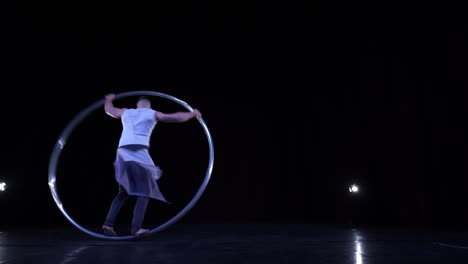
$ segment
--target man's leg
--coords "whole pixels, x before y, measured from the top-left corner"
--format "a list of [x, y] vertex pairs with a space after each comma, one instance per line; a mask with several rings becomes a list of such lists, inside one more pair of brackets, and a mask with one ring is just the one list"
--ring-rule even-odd
[[113, 229], [114, 224], [117, 216], [122, 207], [127, 199], [128, 199], [128, 195], [123, 187], [119, 186], [119, 192], [113, 201], [103, 226], [103, 231], [108, 235], [116, 236], [114, 235], [116, 235], [114, 230]]
[[141, 226], [142, 226], [146, 210], [149, 202], [149, 198], [148, 197], [138, 196], [136, 200], [135, 206], [134, 208], [132, 224], [131, 229], [131, 233], [134, 235], [139, 235], [149, 230], [145, 229], [142, 229]]

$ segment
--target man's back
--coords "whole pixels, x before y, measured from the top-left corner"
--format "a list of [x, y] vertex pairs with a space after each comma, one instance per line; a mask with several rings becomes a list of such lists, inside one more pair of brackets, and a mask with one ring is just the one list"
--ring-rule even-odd
[[133, 145], [137, 144], [142, 145], [149, 146], [151, 134], [157, 122], [155, 112], [152, 108], [138, 108], [136, 109], [128, 109], [123, 112], [121, 119], [123, 128], [121, 136], [119, 142], [119, 147], [127, 145]]

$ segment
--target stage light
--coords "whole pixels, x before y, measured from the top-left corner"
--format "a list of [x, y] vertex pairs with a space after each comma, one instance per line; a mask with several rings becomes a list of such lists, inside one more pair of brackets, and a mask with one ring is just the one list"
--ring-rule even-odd
[[363, 257], [364, 253], [363, 248], [362, 238], [358, 231], [357, 232], [354, 228], [353, 230], [354, 240], [355, 247], [354, 254], [355, 252], [354, 259], [355, 260], [354, 264], [363, 264]]
[[359, 190], [359, 189], [357, 185], [354, 184], [349, 187], [349, 192], [353, 193], [357, 193]]
[[0, 191], [2, 191], [2, 192], [6, 190], [6, 183], [4, 182], [0, 182]]

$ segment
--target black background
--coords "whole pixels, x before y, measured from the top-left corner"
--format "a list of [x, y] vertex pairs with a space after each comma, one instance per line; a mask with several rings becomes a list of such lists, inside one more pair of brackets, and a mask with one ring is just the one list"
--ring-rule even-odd
[[[322, 1], [201, 1], [17, 1], [2, 8], [2, 36], [1, 155], [0, 178], [7, 183], [7, 191], [0, 194], [0, 225], [68, 224], [54, 203], [47, 184], [49, 159], [61, 132], [82, 109], [103, 98], [106, 93], [148, 90], [171, 94], [200, 110], [213, 138], [215, 154], [213, 171], [207, 189], [198, 202], [181, 221], [188, 223], [348, 223], [351, 218], [356, 223], [370, 225], [465, 226], [468, 221], [465, 160], [466, 138], [465, 118], [466, 22], [460, 7], [425, 3]], [[59, 162], [57, 180], [60, 196], [66, 209], [75, 220], [86, 225], [100, 225], [118, 188], [113, 180], [113, 163], [121, 123], [96, 110], [72, 133]], [[152, 201], [147, 216], [147, 223], [162, 223], [181, 210], [193, 196], [206, 173], [208, 156], [206, 136], [197, 120], [181, 124], [157, 124], [152, 143], [152, 155], [165, 173], [159, 184], [173, 205]], [[185, 110], [175, 103], [155, 97], [153, 107], [164, 112]], [[135, 97], [116, 101], [117, 106], [134, 107]], [[349, 195], [348, 185], [358, 183], [362, 191], [356, 196]], [[130, 202], [119, 221], [124, 223], [130, 219]]]

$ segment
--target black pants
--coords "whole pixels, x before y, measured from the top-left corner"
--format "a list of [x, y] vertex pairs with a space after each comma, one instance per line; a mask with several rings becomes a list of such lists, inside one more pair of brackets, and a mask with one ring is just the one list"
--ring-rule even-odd
[[[104, 225], [111, 227], [113, 227], [117, 216], [119, 212], [129, 196], [125, 190], [121, 185], [119, 188], [119, 192], [113, 201], [105, 221]], [[143, 223], [144, 217], [147, 207], [149, 201], [148, 197], [138, 196], [134, 208], [133, 213], [133, 217], [131, 227], [131, 232], [132, 234], [138, 231], [141, 227]]]

